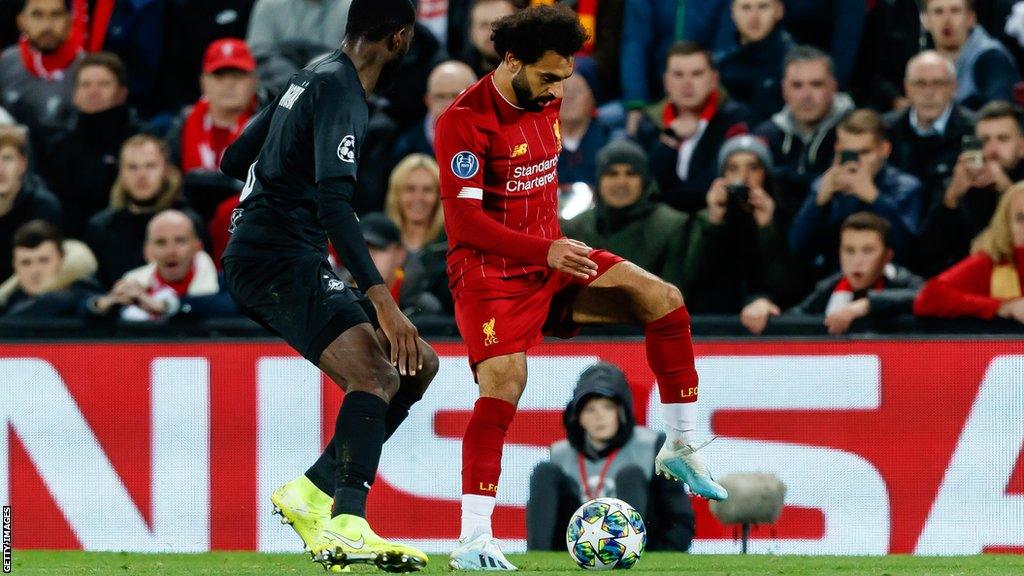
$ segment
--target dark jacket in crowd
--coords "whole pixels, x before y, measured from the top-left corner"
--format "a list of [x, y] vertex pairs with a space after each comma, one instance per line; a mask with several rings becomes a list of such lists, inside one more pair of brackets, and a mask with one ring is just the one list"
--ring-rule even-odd
[[[793, 37], [797, 44], [810, 44], [818, 47], [830, 54], [835, 64], [836, 75], [841, 87], [846, 85], [850, 77], [860, 44], [866, 11], [865, 0], [783, 0], [785, 13], [782, 25]], [[731, 0], [701, 0], [680, 3], [685, 5], [684, 37], [712, 48], [712, 52], [720, 52], [735, 42], [736, 27], [731, 17]], [[662, 2], [674, 8], [676, 3]]]
[[916, 176], [924, 184], [922, 206], [926, 207], [931, 206], [934, 197], [943, 193], [946, 183], [951, 176], [962, 148], [962, 136], [974, 133], [974, 116], [966, 109], [953, 105], [946, 125], [942, 133], [934, 132], [924, 136], [919, 135], [911, 125], [909, 108], [891, 112], [883, 117], [888, 138], [892, 144], [892, 152], [888, 161], [890, 165]]
[[422, 153], [434, 158], [434, 149], [432, 139], [427, 136], [426, 120], [416, 123], [399, 136], [393, 147], [390, 162], [392, 168], [408, 155], [415, 153]]
[[626, 0], [625, 4], [620, 58], [621, 70], [622, 100], [628, 109], [639, 109], [659, 100], [664, 96], [663, 78], [668, 50], [675, 42], [683, 37], [682, 30], [683, 14], [690, 11], [691, 7], [698, 8], [703, 2], [670, 2], [659, 0]]
[[860, 48], [849, 84], [850, 93], [861, 106], [883, 111], [891, 110], [896, 99], [904, 96], [904, 76], [907, 62], [925, 46], [925, 36], [922, 32], [918, 0], [875, 0], [867, 16]]
[[403, 61], [402, 67], [390, 86], [380, 86], [376, 93], [388, 102], [387, 112], [396, 122], [400, 129], [404, 130], [422, 119], [428, 111], [423, 96], [427, 91], [427, 81], [430, 73], [437, 65], [448, 59], [448, 54], [431, 32], [420, 24], [415, 24], [413, 42]]
[[[126, 208], [121, 209], [107, 208], [96, 214], [89, 220], [85, 233], [85, 241], [96, 257], [99, 267], [97, 278], [105, 289], [109, 289], [127, 272], [146, 264], [143, 251], [148, 223], [156, 214], [152, 212], [136, 213]], [[182, 201], [171, 207], [183, 211], [192, 219], [205, 246], [210, 244], [201, 218], [196, 214]]]
[[720, 80], [731, 98], [748, 108], [750, 126], [755, 126], [766, 120], [784, 107], [781, 89], [784, 56], [795, 46], [791, 36], [778, 25], [768, 36], [761, 41], [742, 45], [737, 41], [727, 49], [716, 55], [716, 59]]
[[986, 103], [997, 100], [1013, 101], [1013, 87], [1020, 79], [1016, 65], [1009, 51], [997, 40], [991, 37], [981, 25], [976, 25], [959, 53], [955, 62], [957, 75], [957, 88], [956, 101], [970, 110], [978, 110]]
[[206, 49], [213, 41], [223, 38], [245, 38], [250, 15], [254, 4], [253, 0], [167, 0], [167, 21], [164, 48], [165, 60], [161, 83], [166, 99], [175, 109], [195, 102], [200, 96], [198, 79], [202, 69], [202, 61]]
[[[655, 139], [648, 152], [651, 175], [657, 181], [660, 191], [659, 200], [680, 211], [694, 212], [705, 207], [707, 190], [718, 175], [717, 158], [720, 147], [728, 138], [747, 131], [747, 112], [744, 107], [723, 95], [714, 114], [702, 134], [691, 156], [686, 180], [681, 180], [678, 173], [679, 149], [667, 145], [659, 139]], [[645, 118], [648, 127], [652, 124], [652, 118]], [[662, 106], [657, 106], [657, 114], [661, 114]], [[646, 128], [641, 128], [645, 133], [650, 131]], [[658, 125], [661, 130], [659, 115]]]
[[583, 242], [592, 247], [606, 249], [618, 255], [686, 291], [685, 283], [695, 278], [689, 271], [692, 229], [689, 216], [652, 199], [653, 185], [649, 185], [637, 203], [623, 208], [609, 208], [596, 193], [596, 206], [563, 224], [562, 229], [566, 236]]
[[887, 165], [875, 176], [874, 182], [879, 192], [875, 202], [868, 204], [851, 195], [838, 192], [826, 206], [819, 206], [815, 200], [821, 184], [820, 178], [813, 185], [800, 211], [793, 221], [790, 230], [790, 249], [799, 260], [811, 264], [815, 277], [822, 277], [833, 272], [837, 267], [837, 257], [841, 224], [848, 217], [856, 212], [867, 211], [887, 219], [891, 225], [890, 240], [899, 261], [909, 261], [912, 244], [919, 232], [919, 224], [921, 211], [922, 185], [916, 177]]
[[817, 46], [830, 54], [835, 66], [836, 77], [842, 90], [848, 83], [862, 38], [862, 33], [867, 10], [867, 3], [863, 0], [783, 0], [785, 11], [783, 26], [790, 32], [797, 44], [808, 44]]
[[801, 267], [797, 266], [790, 253], [786, 231], [776, 221], [760, 229], [750, 214], [730, 208], [722, 224], [714, 225], [708, 221], [706, 211], [702, 211], [695, 219], [693, 262], [689, 272], [693, 277], [685, 294], [687, 306], [690, 310], [708, 314], [738, 314], [745, 305], [762, 296], [784, 306], [796, 301], [806, 288]]
[[772, 175], [778, 189], [776, 218], [787, 226], [802, 205], [812, 182], [829, 168], [832, 164], [836, 139], [836, 127], [856, 106], [847, 94], [837, 93], [832, 109], [809, 135], [798, 134], [795, 120], [787, 106], [755, 129], [754, 134], [763, 138], [768, 142], [775, 165]]
[[566, 184], [574, 182], [585, 182], [593, 188], [596, 184], [595, 177], [597, 170], [596, 158], [599, 151], [608, 143], [611, 133], [607, 127], [593, 118], [575, 150], [570, 150], [566, 144], [563, 132], [563, 146], [558, 158], [558, 179], [561, 184]]
[[109, 205], [111, 188], [117, 177], [121, 144], [131, 136], [139, 132], [141, 127], [133, 110], [124, 105], [94, 114], [77, 113], [69, 125], [54, 135], [40, 157], [40, 172], [45, 174], [52, 189], [61, 202], [64, 213], [64, 234], [70, 237], [81, 237], [89, 218]]
[[[665, 437], [636, 424], [633, 409], [632, 395], [622, 371], [612, 364], [601, 362], [584, 371], [563, 414], [566, 438], [551, 445], [550, 460], [538, 465], [531, 474], [529, 499], [527, 503], [527, 545], [529, 550], [556, 550], [564, 547], [564, 528], [575, 509], [586, 500], [585, 491], [596, 489], [602, 469], [606, 472], [600, 496], [620, 498], [634, 506], [645, 520], [648, 535], [647, 550], [688, 551], [694, 534], [694, 511], [680, 484], [654, 475], [652, 462]], [[619, 430], [604, 448], [598, 449], [589, 442], [579, 421], [579, 415], [585, 404], [596, 397], [609, 398], [619, 405]], [[580, 472], [580, 456], [587, 478], [582, 478]], [[608, 461], [614, 450], [615, 458]]]
[[19, 288], [14, 291], [0, 310], [0, 316], [5, 318], [66, 319], [82, 317], [84, 304], [88, 298], [101, 292], [101, 287], [94, 279], [84, 279], [75, 282], [63, 289], [49, 292], [36, 296], [29, 296]]
[[[1001, 196], [993, 187], [979, 189], [973, 187], [964, 196], [956, 209], [949, 209], [943, 201], [945, 188], [938, 190], [924, 217], [920, 238], [921, 249], [918, 258], [919, 272], [928, 277], [935, 275], [963, 259], [968, 255], [972, 241], [989, 223]], [[1012, 182], [1024, 181], [1024, 161], [1020, 161], [1016, 167], [1007, 174]]]
[[[869, 311], [868, 318], [879, 318], [892, 317], [913, 313], [913, 303], [924, 282], [923, 279], [900, 266], [891, 264], [886, 266], [883, 275], [883, 286], [881, 290], [869, 290], [853, 293], [853, 300], [865, 297], [869, 300]], [[810, 295], [797, 305], [790, 309], [786, 313], [809, 315], [825, 315], [828, 304], [843, 276], [840, 271], [819, 282]]]
[[22, 187], [14, 201], [11, 210], [6, 214], [0, 217], [0, 279], [7, 279], [13, 271], [12, 261], [13, 237], [18, 228], [32, 220], [41, 219], [58, 226], [62, 226], [62, 214], [60, 202], [47, 188], [41, 179], [27, 172], [23, 179]]
[[[147, 118], [151, 117], [169, 107], [171, 103], [161, 89], [165, 58], [165, 41], [167, 16], [167, 0], [134, 0], [130, 2], [115, 2], [102, 46], [103, 50], [115, 53], [122, 59], [128, 71], [129, 104]], [[167, 54], [166, 59], [177, 58], [178, 54]]]

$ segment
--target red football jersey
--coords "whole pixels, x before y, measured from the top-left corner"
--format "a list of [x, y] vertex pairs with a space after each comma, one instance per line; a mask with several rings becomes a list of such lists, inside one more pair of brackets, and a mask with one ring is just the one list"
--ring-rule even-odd
[[[441, 198], [445, 209], [445, 223], [449, 241], [447, 268], [450, 286], [456, 295], [464, 289], [500, 290], [501, 280], [547, 270], [547, 251], [552, 241], [562, 236], [557, 216], [558, 189], [557, 166], [561, 143], [559, 120], [560, 100], [551, 102], [540, 111], [530, 112], [511, 104], [495, 87], [492, 72], [462, 93], [437, 120], [435, 150], [440, 169]], [[497, 228], [480, 217], [486, 217], [501, 226]]]

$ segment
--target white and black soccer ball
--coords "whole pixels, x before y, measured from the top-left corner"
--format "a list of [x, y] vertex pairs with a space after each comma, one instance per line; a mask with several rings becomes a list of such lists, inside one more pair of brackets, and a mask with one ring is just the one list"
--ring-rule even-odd
[[613, 498], [599, 498], [584, 503], [571, 517], [566, 533], [567, 547], [570, 555], [580, 568], [595, 570], [626, 569], [633, 567], [638, 561], [644, 550], [646, 542], [646, 530], [642, 517], [634, 508], [624, 501]]

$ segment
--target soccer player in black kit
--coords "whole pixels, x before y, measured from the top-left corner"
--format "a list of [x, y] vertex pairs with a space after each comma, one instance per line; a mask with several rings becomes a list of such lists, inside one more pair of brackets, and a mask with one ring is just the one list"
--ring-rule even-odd
[[[393, 301], [372, 261], [351, 205], [361, 147], [368, 119], [366, 96], [392, 80], [411, 44], [415, 11], [409, 0], [354, 0], [349, 11], [346, 33], [340, 49], [297, 73], [274, 103], [259, 113], [225, 154], [221, 170], [245, 182], [240, 204], [232, 216], [232, 235], [222, 260], [228, 289], [244, 313], [277, 334], [339, 384], [346, 392], [335, 426], [335, 434], [322, 456], [306, 473], [281, 487], [271, 497], [276, 512], [297, 531], [315, 560], [336, 571], [351, 563], [367, 563], [394, 572], [420, 570], [428, 560], [421, 551], [385, 540], [375, 534], [365, 520], [365, 501], [378, 467], [382, 445], [407, 416], [411, 406], [420, 399], [438, 369], [438, 358]], [[327, 259], [328, 237], [353, 275], [360, 290], [345, 285], [335, 274]]]

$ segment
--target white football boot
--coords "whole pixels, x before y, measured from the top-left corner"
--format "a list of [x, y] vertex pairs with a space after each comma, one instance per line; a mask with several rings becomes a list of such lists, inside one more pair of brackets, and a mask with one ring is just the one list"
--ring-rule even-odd
[[506, 558], [499, 547], [499, 542], [492, 535], [481, 532], [465, 542], [460, 540], [458, 545], [450, 554], [449, 565], [452, 570], [492, 571], [514, 571], [518, 569]]
[[728, 492], [720, 485], [714, 481], [703, 458], [697, 451], [707, 445], [711, 439], [698, 446], [691, 443], [676, 443], [670, 446], [670, 442], [665, 442], [655, 459], [655, 473], [664, 475], [665, 477], [683, 482], [693, 494], [712, 500], [727, 500]]

